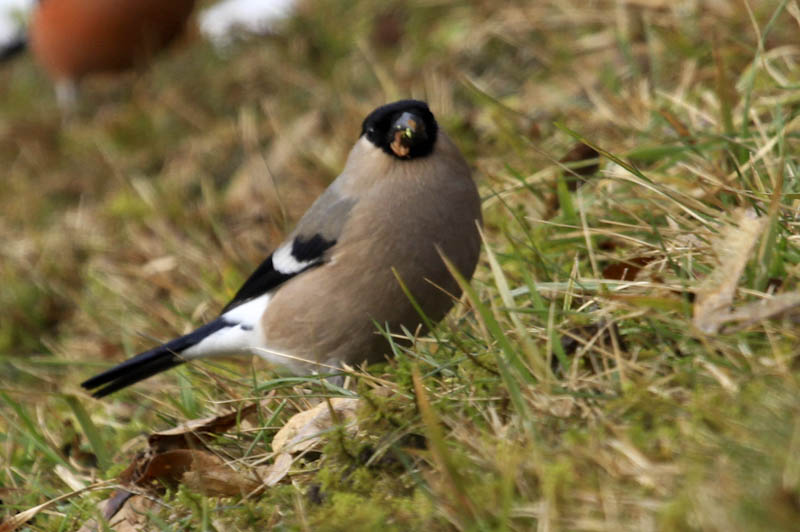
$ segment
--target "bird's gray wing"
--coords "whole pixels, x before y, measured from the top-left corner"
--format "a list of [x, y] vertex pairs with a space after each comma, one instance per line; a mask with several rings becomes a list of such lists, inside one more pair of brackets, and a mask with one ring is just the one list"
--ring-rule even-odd
[[340, 196], [334, 183], [318, 198], [301, 219], [292, 234], [264, 260], [245, 282], [232, 299], [222, 310], [221, 315], [243, 303], [271, 291], [289, 279], [324, 262], [327, 251], [335, 245], [353, 206], [356, 202], [356, 198]]

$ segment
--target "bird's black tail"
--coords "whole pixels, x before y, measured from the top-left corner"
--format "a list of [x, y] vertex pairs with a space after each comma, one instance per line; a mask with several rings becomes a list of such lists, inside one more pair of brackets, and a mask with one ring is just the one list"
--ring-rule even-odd
[[133, 384], [179, 365], [186, 361], [180, 356], [181, 352], [197, 344], [208, 336], [230, 324], [221, 317], [186, 335], [139, 354], [128, 360], [114, 367], [83, 382], [81, 386], [88, 390], [99, 388], [92, 393], [93, 397], [100, 398]]
[[27, 37], [24, 35], [20, 35], [8, 42], [0, 45], [0, 63], [11, 59], [26, 50], [28, 45]]

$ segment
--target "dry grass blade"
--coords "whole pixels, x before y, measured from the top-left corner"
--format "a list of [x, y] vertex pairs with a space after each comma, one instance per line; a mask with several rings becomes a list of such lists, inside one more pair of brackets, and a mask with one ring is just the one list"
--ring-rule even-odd
[[90, 485], [85, 488], [61, 495], [34, 507], [28, 509], [18, 513], [8, 518], [0, 523], [0, 532], [12, 532], [32, 519], [38, 514], [49, 507], [60, 502], [64, 501], [88, 491], [104, 487], [109, 483], [101, 482]]
[[755, 216], [751, 211], [741, 211], [738, 217], [738, 226], [727, 226], [716, 246], [716, 250], [719, 264], [714, 270], [702, 283], [696, 291], [693, 322], [696, 327], [707, 334], [716, 334], [729, 313], [740, 277], [760, 236], [766, 227], [766, 219]]
[[763, 300], [753, 302], [740, 306], [733, 311], [721, 317], [721, 321], [725, 324], [724, 331], [731, 332], [742, 329], [764, 320], [778, 317], [795, 310], [800, 306], [800, 293], [795, 292], [782, 294]]

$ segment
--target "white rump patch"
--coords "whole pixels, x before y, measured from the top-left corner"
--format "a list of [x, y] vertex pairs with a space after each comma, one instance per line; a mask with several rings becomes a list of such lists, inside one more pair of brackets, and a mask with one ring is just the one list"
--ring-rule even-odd
[[301, 272], [319, 261], [318, 259], [307, 261], [299, 261], [292, 255], [292, 241], [274, 251], [272, 255], [272, 260], [273, 268], [280, 273], [287, 275], [293, 275]]
[[188, 359], [222, 355], [230, 355], [240, 353], [246, 353], [257, 354], [257, 350], [262, 350], [266, 347], [261, 320], [271, 298], [271, 294], [265, 294], [259, 297], [244, 303], [226, 312], [221, 317], [231, 324], [214, 332], [193, 346], [183, 351], [181, 355]]

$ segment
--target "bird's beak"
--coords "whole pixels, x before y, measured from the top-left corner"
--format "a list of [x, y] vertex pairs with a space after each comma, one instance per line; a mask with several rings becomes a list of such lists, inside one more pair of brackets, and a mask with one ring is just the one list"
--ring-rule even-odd
[[395, 121], [392, 126], [390, 134], [390, 146], [395, 155], [401, 158], [407, 158], [413, 146], [428, 139], [424, 123], [420, 117], [410, 112], [404, 112]]

